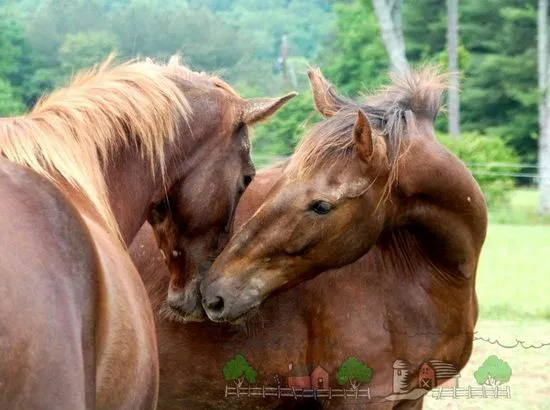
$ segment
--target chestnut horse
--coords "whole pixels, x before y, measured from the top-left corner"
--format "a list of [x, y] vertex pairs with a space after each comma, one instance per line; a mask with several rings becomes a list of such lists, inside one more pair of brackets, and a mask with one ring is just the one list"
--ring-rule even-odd
[[[335, 210], [316, 202], [313, 210], [304, 209], [302, 197], [289, 208], [283, 196], [286, 183], [305, 184], [308, 178], [289, 178], [295, 162], [317, 133], [316, 149], [323, 150], [323, 144], [333, 144], [316, 171], [322, 178], [330, 170], [333, 184], [341, 183], [346, 171], [358, 167], [376, 190], [367, 173], [377, 164], [391, 166], [401, 167], [389, 190], [391, 201], [372, 201], [391, 216], [372, 244], [351, 263], [326, 271], [310, 280], [294, 279], [296, 285], [283, 292], [277, 291], [256, 309], [256, 314], [241, 325], [202, 323], [182, 325], [170, 321], [162, 314], [163, 290], [169, 277], [158, 253], [150, 227], [144, 227], [132, 244], [131, 254], [148, 290], [156, 315], [161, 371], [159, 409], [272, 408], [323, 404], [327, 408], [366, 408], [422, 408], [422, 397], [404, 398], [392, 397], [395, 360], [407, 362], [410, 370], [409, 389], [417, 387], [420, 364], [429, 360], [443, 360], [460, 371], [469, 359], [477, 315], [475, 288], [475, 271], [487, 224], [485, 203], [478, 186], [464, 165], [437, 142], [432, 128], [442, 90], [442, 79], [429, 70], [398, 78], [380, 99], [370, 98], [370, 106], [362, 107], [369, 117], [357, 120], [359, 106], [340, 97], [319, 72], [309, 73], [317, 110], [329, 118], [315, 127], [286, 166], [259, 173], [240, 200], [235, 221], [237, 232], [215, 266], [224, 261], [242, 235], [264, 235], [265, 251], [275, 253], [268, 258], [281, 258], [277, 269], [271, 267], [272, 276], [297, 266], [277, 253], [290, 251], [278, 243], [270, 249], [270, 235], [286, 235], [285, 245], [291, 246], [315, 229], [324, 230], [304, 252], [302, 264], [307, 262], [308, 252], [340, 232], [322, 218], [352, 218], [358, 212], [357, 220], [344, 226], [352, 236], [357, 223], [367, 235], [375, 224], [368, 199], [342, 197]], [[311, 364], [328, 370], [330, 387], [342, 387], [335, 376], [343, 361], [352, 356], [367, 364], [374, 371], [370, 384], [372, 399], [333, 399], [314, 403], [299, 399], [249, 398], [244, 384], [241, 398], [224, 397], [225, 380], [222, 370], [227, 361], [240, 352], [257, 371], [256, 385], [277, 386], [274, 375], [286, 386], [290, 365]], [[364, 241], [357, 235], [355, 244], [325, 250], [336, 264]], [[346, 121], [334, 124], [349, 150], [337, 151], [327, 125], [338, 119]], [[356, 144], [370, 141], [358, 129], [373, 123], [371, 152], [359, 150]], [[261, 245], [250, 239], [249, 247], [240, 249], [241, 263], [251, 263], [249, 251], [259, 252]], [[253, 224], [276, 206], [280, 207], [280, 227], [275, 219], [263, 219], [264, 226]], [[337, 185], [342, 196], [358, 186], [349, 183]], [[316, 185], [299, 195], [321, 195]], [[219, 270], [235, 277], [245, 271]], [[293, 218], [305, 225], [294, 230]], [[293, 192], [286, 192], [288, 202], [294, 200]], [[311, 255], [311, 262], [322, 257], [321, 253]], [[391, 149], [404, 151], [393, 157]], [[292, 216], [300, 210], [304, 215]], [[313, 156], [324, 152], [309, 152]], [[323, 195], [326, 201], [335, 199]]]
[[[47, 96], [27, 115], [0, 120], [0, 150], [4, 157], [0, 162], [1, 221], [0, 294], [0, 408], [140, 409], [156, 407], [158, 392], [158, 357], [153, 315], [145, 289], [126, 248], [146, 220], [162, 217], [167, 199], [174, 218], [191, 228], [174, 232], [172, 246], [190, 262], [186, 273], [199, 277], [206, 266], [193, 265], [191, 261], [212, 259], [224, 245], [238, 199], [255, 172], [250, 162], [247, 126], [270, 115], [290, 97], [244, 101], [228, 85], [219, 79], [190, 71], [173, 58], [168, 65], [133, 61], [114, 66], [111, 58], [101, 65], [77, 76], [70, 85]], [[197, 310], [196, 289], [185, 289], [186, 276], [175, 275], [170, 282], [169, 305], [183, 317]], [[206, 184], [214, 196], [201, 195], [196, 186]]]

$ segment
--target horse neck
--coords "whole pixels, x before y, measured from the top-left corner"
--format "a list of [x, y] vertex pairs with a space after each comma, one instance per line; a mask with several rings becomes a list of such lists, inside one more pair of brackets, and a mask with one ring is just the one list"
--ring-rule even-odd
[[421, 142], [414, 141], [409, 148], [403, 168], [399, 170], [400, 199], [392, 226], [410, 231], [443, 268], [465, 277], [474, 277], [481, 248], [485, 238], [487, 222], [487, 212], [484, 197], [478, 185], [464, 164], [457, 158], [448, 152], [435, 139]]
[[155, 181], [161, 178], [159, 170], [155, 170], [156, 179], [151, 171], [148, 159], [143, 159], [136, 150], [120, 154], [119, 159], [108, 166], [105, 175], [111, 208], [117, 222], [124, 243], [129, 246], [141, 227], [145, 222], [152, 203], [155, 199], [157, 189], [156, 185], [162, 183]]
[[[156, 159], [156, 169], [151, 170], [149, 158], [144, 158], [136, 147], [132, 146], [118, 153], [116, 161], [109, 165], [105, 175], [112, 210], [125, 243], [129, 246], [146, 220], [148, 214], [153, 204], [163, 199], [169, 188], [177, 181], [182, 181], [194, 168], [203, 166], [204, 159], [209, 153], [205, 146], [206, 138], [203, 132], [183, 133], [171, 144], [165, 144], [165, 167], [164, 175]], [[180, 129], [189, 129], [187, 125], [180, 125]], [[196, 127], [192, 127], [195, 132]]]

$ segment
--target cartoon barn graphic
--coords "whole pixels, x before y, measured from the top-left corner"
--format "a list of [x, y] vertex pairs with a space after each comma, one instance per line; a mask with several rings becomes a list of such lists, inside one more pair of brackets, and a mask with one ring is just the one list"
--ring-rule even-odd
[[288, 387], [301, 388], [329, 389], [329, 374], [323, 367], [319, 365], [314, 368], [309, 364], [295, 364], [291, 363], [288, 365], [289, 371], [287, 381]]
[[453, 365], [440, 360], [432, 360], [425, 362], [420, 366], [418, 378], [418, 388], [429, 390], [441, 385], [445, 387], [458, 387], [458, 379], [460, 376]]

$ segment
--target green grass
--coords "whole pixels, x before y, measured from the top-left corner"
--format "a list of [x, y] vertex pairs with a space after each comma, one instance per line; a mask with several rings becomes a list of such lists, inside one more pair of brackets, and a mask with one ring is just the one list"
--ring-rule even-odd
[[[490, 210], [488, 233], [481, 255], [476, 287], [479, 300], [481, 318], [503, 319], [508, 318], [537, 318], [550, 319], [550, 298], [548, 292], [550, 288], [550, 226], [545, 224], [549, 219], [540, 217], [537, 213], [538, 201], [538, 192], [533, 189], [518, 189], [510, 194], [510, 203], [501, 210]], [[504, 214], [506, 223], [501, 223]]]
[[487, 238], [483, 248], [477, 278], [477, 290], [480, 306], [480, 316], [486, 318], [508, 318], [537, 317], [550, 319], [550, 227], [542, 225], [537, 226], [506, 225], [490, 223]]
[[490, 221], [497, 223], [523, 225], [529, 225], [550, 224], [550, 216], [542, 216], [538, 214], [539, 193], [536, 189], [530, 188], [523, 188], [512, 191], [509, 196], [509, 203], [502, 205], [497, 208], [490, 210]]

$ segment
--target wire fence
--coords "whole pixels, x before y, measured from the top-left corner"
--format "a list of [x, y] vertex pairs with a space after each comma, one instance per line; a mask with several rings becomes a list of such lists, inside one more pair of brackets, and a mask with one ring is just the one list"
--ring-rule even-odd
[[541, 168], [536, 164], [522, 163], [514, 163], [492, 162], [490, 163], [466, 163], [467, 166], [474, 175], [486, 176], [505, 177], [523, 179], [522, 184], [530, 182], [534, 185], [538, 185]]

